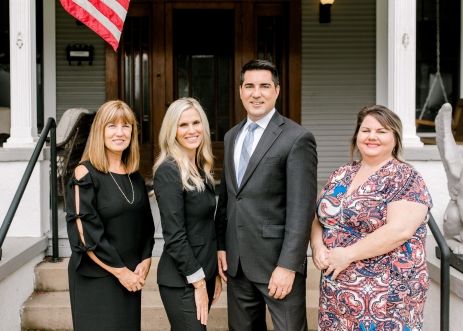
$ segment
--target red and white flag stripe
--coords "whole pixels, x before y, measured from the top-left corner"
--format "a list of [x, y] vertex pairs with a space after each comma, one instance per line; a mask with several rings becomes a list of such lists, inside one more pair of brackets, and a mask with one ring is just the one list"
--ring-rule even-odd
[[100, 36], [112, 46], [114, 50], [117, 50], [128, 8], [130, 0], [60, 0], [61, 3], [64, 9], [74, 17], [86, 25]]

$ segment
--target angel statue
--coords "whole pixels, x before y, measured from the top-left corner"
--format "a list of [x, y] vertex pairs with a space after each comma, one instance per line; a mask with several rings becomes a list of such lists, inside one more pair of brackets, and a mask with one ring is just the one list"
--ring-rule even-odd
[[444, 233], [449, 245], [454, 253], [459, 254], [463, 254], [463, 158], [460, 153], [452, 133], [452, 108], [449, 103], [445, 103], [439, 111], [435, 119], [436, 135], [438, 150], [446, 172], [448, 188], [450, 196], [450, 200], [444, 214], [444, 221], [443, 225]]

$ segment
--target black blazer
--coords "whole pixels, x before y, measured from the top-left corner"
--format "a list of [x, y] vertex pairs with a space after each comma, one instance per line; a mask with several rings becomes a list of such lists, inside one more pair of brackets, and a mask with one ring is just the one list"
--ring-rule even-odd
[[169, 159], [160, 165], [154, 176], [154, 189], [160, 212], [163, 236], [165, 241], [164, 248], [158, 266], [157, 280], [160, 285], [175, 287], [184, 287], [187, 283], [186, 276], [192, 275], [202, 267], [208, 280], [217, 274], [216, 239], [214, 224], [214, 216], [216, 201], [213, 184], [205, 180], [206, 188], [203, 192], [195, 191], [187, 191], [183, 189], [179, 170], [175, 161]]
[[246, 120], [231, 129], [225, 136], [224, 168], [220, 190], [218, 207], [215, 220], [218, 245], [218, 250], [226, 250], [229, 275], [235, 276], [240, 262], [243, 270], [250, 280], [259, 283], [268, 283], [272, 273], [277, 265], [306, 275], [306, 253], [309, 241], [311, 224], [314, 214], [317, 191], [317, 163], [316, 144], [313, 135], [306, 129], [276, 112], [270, 121], [252, 155], [242, 180], [241, 187], [237, 186], [234, 159], [234, 148], [237, 137]]

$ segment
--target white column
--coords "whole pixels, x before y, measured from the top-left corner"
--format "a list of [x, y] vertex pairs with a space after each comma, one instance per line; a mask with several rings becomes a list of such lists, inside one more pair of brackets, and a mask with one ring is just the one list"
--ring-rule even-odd
[[403, 126], [403, 143], [404, 147], [422, 147], [423, 145], [416, 133], [415, 116], [416, 116], [415, 103], [416, 94], [415, 91], [416, 79], [415, 75], [416, 69], [416, 0], [388, 0], [388, 24], [389, 28], [388, 41], [388, 107], [395, 112], [401, 119]]
[[44, 117], [45, 123], [50, 116], [56, 119], [56, 34], [55, 11], [55, 0], [43, 0], [43, 38], [44, 42], [43, 51], [44, 66], [43, 70], [44, 76]]
[[387, 1], [381, 0], [377, 0], [376, 3], [376, 104], [383, 105], [388, 105], [388, 5]]
[[10, 73], [11, 95], [11, 124], [10, 137], [3, 147], [13, 148], [20, 147], [32, 147], [37, 139], [37, 121], [36, 61], [36, 0], [10, 0], [9, 5], [10, 33]]

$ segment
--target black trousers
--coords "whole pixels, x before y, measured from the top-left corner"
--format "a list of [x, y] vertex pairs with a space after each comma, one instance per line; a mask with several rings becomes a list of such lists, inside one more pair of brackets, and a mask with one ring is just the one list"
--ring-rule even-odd
[[[159, 285], [160, 296], [167, 314], [169, 322], [171, 326], [171, 331], [203, 331], [207, 330], [205, 326], [201, 324], [196, 315], [196, 306], [194, 296], [194, 287], [190, 285], [183, 287], [171, 287]], [[212, 303], [215, 287], [215, 276], [206, 283], [209, 300], [209, 310]]]
[[265, 318], [267, 305], [272, 318], [275, 331], [307, 331], [306, 304], [306, 284], [304, 275], [296, 273], [294, 282], [291, 293], [282, 300], [278, 300], [273, 298], [268, 295], [268, 284], [254, 283], [247, 278], [240, 265], [236, 278], [228, 275], [227, 288], [228, 322], [230, 331], [266, 331], [267, 329]]

